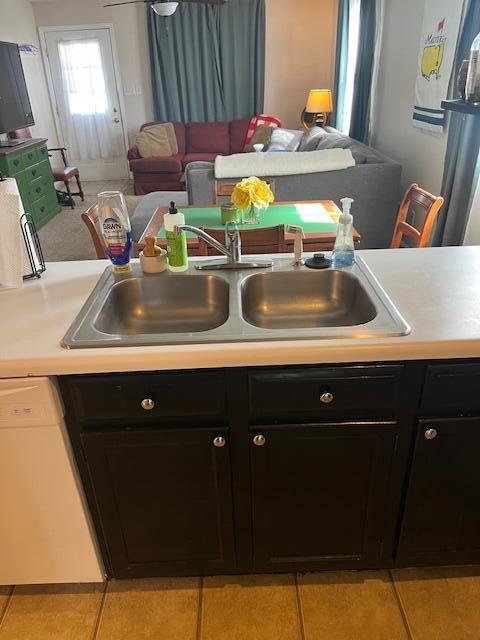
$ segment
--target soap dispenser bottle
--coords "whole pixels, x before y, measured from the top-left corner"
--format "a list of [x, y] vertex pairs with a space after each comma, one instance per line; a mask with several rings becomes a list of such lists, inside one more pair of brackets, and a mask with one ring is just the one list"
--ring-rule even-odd
[[344, 198], [341, 200], [342, 206], [342, 212], [340, 216], [332, 258], [333, 264], [333, 268], [339, 268], [352, 266], [355, 262], [353, 232], [353, 217], [350, 212], [352, 203], [355, 201], [350, 198]]
[[164, 218], [164, 225], [166, 233], [167, 247], [167, 254], [169, 269], [172, 272], [185, 272], [188, 268], [188, 257], [186, 241], [186, 232], [175, 233], [174, 229], [177, 226], [185, 224], [185, 216], [176, 209], [175, 202], [171, 202], [169, 211]]

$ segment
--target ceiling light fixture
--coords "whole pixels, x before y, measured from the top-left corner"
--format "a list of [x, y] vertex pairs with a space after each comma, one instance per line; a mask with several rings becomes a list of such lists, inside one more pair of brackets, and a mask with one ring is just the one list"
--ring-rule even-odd
[[151, 7], [156, 14], [163, 17], [167, 17], [174, 14], [178, 6], [179, 2], [161, 2], [150, 5]]

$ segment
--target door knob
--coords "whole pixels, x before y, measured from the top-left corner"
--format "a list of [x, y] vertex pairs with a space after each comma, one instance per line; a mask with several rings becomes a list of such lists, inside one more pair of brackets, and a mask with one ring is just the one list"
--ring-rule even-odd
[[425, 438], [428, 440], [434, 440], [438, 435], [438, 433], [436, 429], [432, 428], [425, 430]]
[[151, 399], [150, 398], [146, 398], [141, 402], [141, 406], [144, 410], [149, 411], [153, 410], [155, 406], [155, 402]]
[[258, 447], [264, 446], [266, 443], [266, 439], [264, 435], [260, 435], [260, 434], [253, 437], [253, 444]]
[[113, 120], [114, 123], [120, 123], [120, 118], [116, 117], [114, 117]]
[[225, 447], [226, 443], [226, 439], [222, 436], [216, 436], [213, 441], [213, 445], [217, 448], [221, 448]]

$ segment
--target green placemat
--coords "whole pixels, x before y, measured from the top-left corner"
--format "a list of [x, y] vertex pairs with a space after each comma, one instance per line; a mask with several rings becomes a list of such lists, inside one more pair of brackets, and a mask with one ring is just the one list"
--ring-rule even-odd
[[[335, 233], [336, 225], [329, 214], [320, 203], [307, 203], [305, 204], [271, 205], [266, 211], [262, 211], [260, 215], [260, 223], [256, 225], [239, 225], [239, 229], [248, 229], [272, 227], [281, 224], [298, 225], [303, 227], [305, 233]], [[220, 207], [202, 208], [191, 208], [180, 209], [185, 215], [186, 224], [212, 229], [222, 229], [220, 214]], [[160, 239], [165, 239], [165, 231], [163, 226], [157, 236]], [[187, 233], [187, 238], [194, 238], [195, 234]]]

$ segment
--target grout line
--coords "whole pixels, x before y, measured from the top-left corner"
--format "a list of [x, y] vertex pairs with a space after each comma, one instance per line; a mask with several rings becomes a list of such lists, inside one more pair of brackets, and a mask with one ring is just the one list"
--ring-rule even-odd
[[388, 568], [388, 573], [390, 580], [391, 585], [396, 599], [398, 608], [399, 608], [403, 623], [409, 640], [414, 640], [414, 636], [409, 623], [407, 614], [402, 601], [401, 596], [397, 588], [394, 577], [391, 570]]
[[197, 625], [196, 640], [201, 640], [203, 633], [202, 627], [203, 617], [203, 603], [204, 599], [203, 597], [204, 579], [205, 578], [201, 577], [199, 587], [198, 605], [197, 618]]
[[98, 613], [93, 632], [92, 639], [93, 640], [97, 639], [104, 612], [107, 593], [108, 586], [109, 582], [106, 580]]
[[297, 609], [300, 625], [301, 634], [302, 640], [307, 640], [307, 636], [305, 627], [305, 623], [302, 603], [301, 599], [301, 595], [300, 588], [298, 581], [298, 573], [295, 573], [296, 598], [297, 600]]
[[7, 601], [3, 609], [4, 610], [0, 612], [0, 626], [1, 626], [6, 616], [13, 598], [14, 588], [16, 587], [12, 586], [10, 588], [10, 592], [8, 596]]

